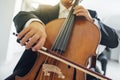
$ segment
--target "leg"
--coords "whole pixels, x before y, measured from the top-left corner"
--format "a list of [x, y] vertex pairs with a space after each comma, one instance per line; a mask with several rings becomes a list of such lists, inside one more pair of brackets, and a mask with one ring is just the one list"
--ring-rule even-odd
[[29, 72], [29, 71], [32, 67], [33, 66], [37, 56], [36, 52], [33, 52], [30, 48], [29, 50], [25, 50], [22, 56], [16, 66], [13, 72], [13, 74], [12, 74], [4, 80], [15, 80], [15, 77], [16, 75], [23, 76]]
[[101, 63], [102, 70], [104, 71], [103, 75], [107, 74], [106, 73], [107, 61], [108, 63], [107, 58], [107, 56], [103, 53], [101, 53], [98, 57], [98, 59]]

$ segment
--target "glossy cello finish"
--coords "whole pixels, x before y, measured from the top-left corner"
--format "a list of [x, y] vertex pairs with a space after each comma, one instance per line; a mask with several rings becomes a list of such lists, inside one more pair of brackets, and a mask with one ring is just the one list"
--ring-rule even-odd
[[[73, 12], [72, 10], [67, 19], [57, 19], [50, 22], [46, 25], [47, 40], [45, 44], [45, 47], [55, 53], [63, 56], [69, 60], [75, 62], [73, 63], [79, 64], [84, 67], [86, 67], [87, 66], [88, 58], [94, 55], [95, 55], [97, 46], [98, 46], [100, 38], [100, 33], [98, 28], [92, 23], [88, 21], [83, 17], [76, 17], [71, 13]], [[84, 72], [78, 70], [71, 66], [56, 60], [47, 56], [42, 54], [38, 54], [36, 61], [33, 67], [28, 74], [22, 77], [16, 76], [16, 80], [86, 80], [86, 76]], [[77, 3], [79, 2], [76, 0], [76, 4]]]

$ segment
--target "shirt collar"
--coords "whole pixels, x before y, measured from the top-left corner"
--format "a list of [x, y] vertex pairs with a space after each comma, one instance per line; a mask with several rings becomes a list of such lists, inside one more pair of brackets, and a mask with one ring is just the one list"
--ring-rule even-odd
[[60, 1], [59, 7], [60, 7], [59, 13], [63, 12], [65, 10], [69, 10], [70, 12], [71, 7], [67, 9], [65, 6], [64, 7]]

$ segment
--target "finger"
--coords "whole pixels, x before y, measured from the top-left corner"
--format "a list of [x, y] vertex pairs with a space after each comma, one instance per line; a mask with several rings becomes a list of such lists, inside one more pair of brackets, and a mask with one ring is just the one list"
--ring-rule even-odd
[[82, 6], [75, 6], [74, 8], [74, 12], [76, 12], [76, 13], [80, 11], [81, 12], [83, 12], [88, 11]]
[[41, 49], [41, 46], [42, 48], [46, 40], [46, 38], [44, 37], [42, 38], [40, 38], [40, 39], [36, 45], [32, 48], [33, 51], [37, 51], [37, 50]]
[[35, 46], [35, 42], [36, 44], [39, 39], [40, 39], [40, 35], [39, 34], [35, 34], [28, 42], [26, 45], [26, 49], [28, 49], [32, 47], [34, 44]]
[[87, 15], [87, 13], [83, 12], [78, 12], [77, 11], [76, 16], [82, 16], [86, 17]]
[[25, 43], [29, 41], [29, 39], [35, 34], [31, 31], [27, 33], [26, 33], [24, 37], [21, 39], [20, 43], [22, 46], [26, 44]]
[[77, 10], [76, 10], [72, 13], [75, 14], [82, 13], [86, 13], [85, 10], [81, 9]]
[[27, 27], [25, 28], [18, 34], [17, 38], [20, 39], [23, 37], [24, 37], [25, 34], [29, 32], [30, 29]]
[[77, 13], [76, 16], [82, 16], [86, 18], [86, 20], [91, 21], [89, 22], [94, 22], [94, 20], [92, 18], [91, 19], [87, 13]]
[[82, 9], [86, 9], [84, 7], [80, 5], [81, 6], [76, 6], [75, 5], [74, 10]]
[[89, 16], [88, 18], [87, 14], [83, 13], [77, 13], [76, 16], [82, 16], [86, 18], [88, 20], [89, 20]]

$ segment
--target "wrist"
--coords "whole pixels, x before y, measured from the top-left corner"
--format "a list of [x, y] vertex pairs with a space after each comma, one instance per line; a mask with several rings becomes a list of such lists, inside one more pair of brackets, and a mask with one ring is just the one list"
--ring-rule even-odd
[[42, 24], [44, 26], [46, 25], [40, 20], [35, 18], [31, 18], [33, 19], [28, 20], [26, 24], [25, 23], [25, 27], [26, 27], [32, 23], [33, 22], [38, 22]]

